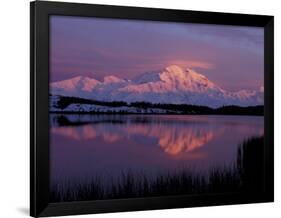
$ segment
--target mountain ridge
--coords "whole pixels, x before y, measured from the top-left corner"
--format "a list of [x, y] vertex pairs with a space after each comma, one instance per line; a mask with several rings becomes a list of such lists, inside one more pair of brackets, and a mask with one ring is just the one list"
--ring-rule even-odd
[[183, 69], [175, 65], [171, 65], [159, 71], [144, 73], [130, 80], [120, 78], [112, 75], [104, 77], [103, 81], [100, 81], [93, 78], [80, 76], [61, 81], [55, 82], [50, 84], [51, 94], [56, 95], [79, 97], [92, 99], [102, 101], [113, 101], [140, 102], [163, 103], [202, 105], [213, 107], [219, 107], [225, 105], [235, 105], [242, 106], [263, 105], [263, 90], [262, 86], [259, 90], [241, 90], [234, 92], [226, 91], [211, 81], [204, 75], [197, 72], [189, 68]]

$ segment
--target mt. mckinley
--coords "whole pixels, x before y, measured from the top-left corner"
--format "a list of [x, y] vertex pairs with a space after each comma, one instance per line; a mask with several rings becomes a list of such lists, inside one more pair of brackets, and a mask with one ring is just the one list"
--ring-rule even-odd
[[183, 69], [177, 66], [173, 65], [157, 72], [151, 72], [142, 74], [131, 80], [122, 79], [115, 76], [106, 76], [102, 82], [92, 78], [80, 76], [65, 80], [51, 83], [50, 86], [51, 95], [56, 95], [77, 97], [102, 101], [112, 101], [139, 102], [163, 103], [172, 104], [186, 104], [199, 105], [213, 107], [219, 107], [225, 105], [252, 106], [259, 105], [263, 105], [263, 98], [264, 94], [263, 87], [255, 91], [243, 90], [236, 92], [230, 92], [223, 89], [218, 86], [203, 75], [190, 69]]

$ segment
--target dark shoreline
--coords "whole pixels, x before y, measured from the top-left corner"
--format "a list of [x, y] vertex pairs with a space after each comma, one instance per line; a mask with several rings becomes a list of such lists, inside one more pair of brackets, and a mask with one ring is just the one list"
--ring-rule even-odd
[[[250, 115], [263, 116], [264, 114], [264, 105], [247, 106], [229, 105], [225, 105], [215, 108], [201, 105], [183, 104], [154, 103], [146, 102], [133, 102], [129, 103], [120, 101], [116, 101], [108, 102], [86, 99], [74, 97], [58, 96], [58, 101], [54, 103], [52, 111], [49, 113], [62, 113], [85, 114], [163, 114], [192, 115], [245, 115], [252, 116]], [[90, 111], [85, 111], [82, 106], [84, 105], [89, 105], [107, 107], [106, 111], [99, 111], [99, 109], [93, 109]], [[72, 104], [80, 105], [79, 111], [67, 111], [67, 107]], [[124, 109], [117, 109], [124, 107], [130, 108], [136, 110], [136, 112], [129, 112]], [[157, 111], [152, 110], [162, 110], [162, 112]]]
[[196, 113], [198, 114], [186, 113], [133, 113], [125, 112], [127, 113], [119, 112], [89, 112], [85, 111], [81, 112], [69, 111], [49, 111], [49, 114], [63, 114], [88, 115], [184, 115], [199, 116], [203, 115], [204, 116], [260, 116], [264, 116], [264, 114], [217, 114], [213, 113], [205, 114], [201, 113], [203, 114]]

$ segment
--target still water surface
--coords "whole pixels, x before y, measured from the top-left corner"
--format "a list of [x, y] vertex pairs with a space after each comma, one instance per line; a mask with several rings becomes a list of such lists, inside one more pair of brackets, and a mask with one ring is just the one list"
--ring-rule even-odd
[[104, 183], [117, 177], [123, 172], [127, 171], [145, 174], [152, 177], [162, 172], [172, 172], [184, 168], [196, 172], [206, 173], [210, 168], [227, 166], [235, 161], [239, 144], [250, 137], [263, 135], [264, 129], [264, 122], [263, 117], [247, 116], [210, 116], [170, 115], [67, 115], [51, 114], [50, 147], [51, 169], [51, 184], [63, 181], [87, 181], [96, 176], [103, 180]]

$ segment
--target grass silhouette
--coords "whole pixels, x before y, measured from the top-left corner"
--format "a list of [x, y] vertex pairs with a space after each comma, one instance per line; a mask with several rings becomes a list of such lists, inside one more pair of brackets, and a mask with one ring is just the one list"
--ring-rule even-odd
[[136, 174], [132, 172], [123, 172], [117, 181], [106, 187], [97, 176], [90, 181], [85, 183], [72, 183], [56, 184], [51, 187], [51, 192], [50, 201], [53, 202], [80, 201], [95, 200], [129, 198], [152, 197], [160, 196], [181, 195], [208, 193], [237, 192], [248, 192], [255, 193], [262, 191], [263, 183], [263, 161], [264, 137], [255, 137], [246, 140], [238, 147], [237, 154], [237, 160], [229, 166], [221, 167], [210, 169], [207, 176], [200, 173], [194, 173], [187, 169], [182, 169], [172, 173], [169, 172], [157, 175], [154, 179], [149, 178], [144, 174]]

